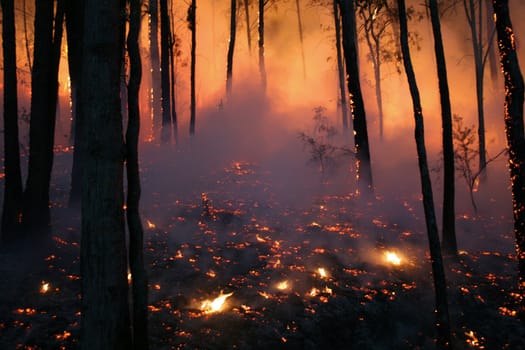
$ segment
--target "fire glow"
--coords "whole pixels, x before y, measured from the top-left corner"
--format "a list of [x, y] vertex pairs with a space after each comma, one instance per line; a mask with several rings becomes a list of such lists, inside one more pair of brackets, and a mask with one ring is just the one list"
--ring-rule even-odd
[[233, 295], [233, 291], [232, 293], [223, 294], [221, 290], [219, 296], [212, 300], [204, 300], [201, 305], [200, 309], [206, 314], [210, 314], [215, 313], [222, 311], [225, 304], [226, 300], [227, 299]]
[[402, 260], [400, 256], [395, 252], [390, 251], [386, 251], [384, 254], [385, 261], [390, 264], [393, 265], [397, 266], [401, 265]]

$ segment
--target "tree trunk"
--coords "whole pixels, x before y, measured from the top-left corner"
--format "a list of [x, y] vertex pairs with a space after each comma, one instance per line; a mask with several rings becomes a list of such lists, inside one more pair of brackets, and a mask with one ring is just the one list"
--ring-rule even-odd
[[31, 54], [30, 49], [28, 32], [27, 25], [27, 17], [26, 4], [26, 0], [23, 0], [23, 5], [22, 3], [23, 11], [23, 15], [24, 35], [24, 40], [25, 46], [26, 56], [28, 67], [30, 74], [32, 71], [32, 67]]
[[428, 166], [424, 134], [424, 122], [422, 109], [419, 92], [411, 60], [409, 48], [407, 22], [405, 4], [405, 0], [398, 0], [398, 6], [400, 29], [400, 39], [404, 65], [412, 98], [415, 123], [415, 138], [416, 142], [425, 217], [429, 247], [431, 258], [436, 300], [436, 312], [437, 342], [439, 348], [446, 348], [450, 347], [451, 340], [449, 314], [448, 309], [446, 281], [435, 212], [431, 180]]
[[[465, 12], [470, 29], [473, 48], [473, 53], [475, 66], [476, 92], [478, 116], [478, 153], [479, 158], [478, 165], [478, 170], [481, 175], [485, 172], [487, 163], [486, 158], [485, 133], [484, 118], [484, 108], [483, 103], [484, 93], [483, 89], [484, 79], [484, 59], [482, 21], [482, 2], [477, 0], [478, 4], [477, 9], [474, 0], [464, 0], [463, 3]], [[487, 38], [487, 42], [491, 39]], [[490, 50], [489, 46], [486, 50]]]
[[337, 4], [338, 0], [333, 0], [333, 11], [335, 27], [336, 45], [337, 54], [338, 74], [340, 97], [340, 104], [342, 112], [342, 123], [344, 130], [348, 130], [348, 114], [345, 83], [345, 76], [341, 45], [341, 25], [340, 23], [341, 19], [339, 13], [338, 5]]
[[261, 78], [261, 86], [264, 94], [266, 92], [267, 84], [267, 80], [265, 64], [264, 49], [264, 10], [265, 0], [259, 0], [258, 27], [258, 46], [259, 66], [259, 70]]
[[190, 78], [191, 82], [190, 111], [190, 136], [193, 136], [195, 133], [196, 109], [196, 92], [195, 79], [196, 57], [196, 0], [192, 0], [191, 7], [190, 25], [192, 33], [191, 60], [191, 69]]
[[[511, 182], [514, 220], [514, 230], [516, 242], [516, 253], [519, 271], [518, 282], [518, 288], [522, 296], [525, 295], [525, 141], [523, 115], [524, 93], [524, 83], [517, 56], [515, 38], [509, 12], [508, 0], [493, 0], [493, 6], [495, 15], [501, 66], [503, 71], [505, 86], [505, 106], [504, 110], [505, 120], [505, 129], [509, 158], [508, 164]], [[519, 313], [520, 318], [525, 322], [525, 298], [521, 298]]]
[[24, 224], [28, 232], [37, 231], [41, 233], [49, 233], [50, 225], [49, 191], [53, 161], [54, 137], [56, 118], [56, 112], [58, 81], [58, 70], [60, 57], [64, 11], [64, 0], [58, 1], [55, 25], [56, 29], [53, 36], [53, 17], [54, 8], [53, 0], [36, 0], [35, 5], [35, 31], [34, 60], [32, 76], [32, 83], [30, 133], [30, 149], [28, 173], [23, 203], [23, 216]]
[[249, 0], [244, 0], [243, 4], [244, 4], [245, 17], [246, 23], [246, 27], [247, 39], [248, 49], [251, 56], [252, 47], [251, 40], [251, 28], [250, 17], [249, 4]]
[[83, 149], [82, 130], [84, 117], [82, 112], [80, 83], [82, 66], [82, 50], [83, 30], [84, 0], [74, 1], [69, 0], [67, 3], [65, 11], [68, 52], [68, 61], [71, 85], [72, 117], [70, 140], [74, 143], [73, 162], [71, 176], [71, 184], [69, 202], [69, 207], [80, 207], [81, 193], [81, 172], [83, 161]]
[[170, 86], [169, 63], [169, 48], [171, 40], [170, 25], [170, 20], [168, 10], [168, 0], [160, 0], [161, 33], [161, 79], [162, 101], [162, 115], [161, 142], [164, 144], [170, 143], [171, 139], [172, 123], [170, 107]]
[[150, 51], [151, 77], [150, 110], [151, 115], [150, 117], [153, 123], [152, 128], [152, 134], [154, 138], [158, 137], [162, 125], [161, 102], [161, 89], [159, 44], [158, 39], [158, 4], [159, 0], [149, 0], [149, 5], [150, 21], [149, 25]]
[[495, 25], [494, 20], [493, 9], [489, 2], [490, 1], [486, 1], [486, 33], [488, 48], [487, 46], [488, 53], [488, 57], [490, 74], [493, 85], [495, 87], [498, 80], [499, 72], [497, 57], [496, 53], [497, 49], [494, 44], [494, 39]]
[[296, 6], [296, 7], [298, 26], [299, 36], [301, 48], [302, 67], [303, 69], [303, 78], [306, 79], [306, 69], [305, 60], [304, 47], [303, 30], [301, 14], [299, 0], [295, 0]]
[[5, 174], [4, 191], [4, 197], [2, 213], [2, 223], [0, 237], [0, 241], [9, 242], [15, 239], [18, 232], [19, 220], [22, 204], [22, 182], [20, 162], [18, 120], [18, 112], [16, 52], [15, 24], [14, 7], [13, 0], [1, 0], [2, 14], [2, 34], [4, 78], [4, 103], [3, 107], [4, 129], [4, 170]]
[[[85, 350], [96, 349], [102, 350], [131, 349], [131, 333], [128, 294], [126, 245], [123, 200], [123, 179], [124, 147], [120, 98], [119, 94], [122, 50], [121, 6], [119, 1], [97, 0], [86, 0], [85, 15], [84, 57], [82, 73], [82, 99], [86, 118], [85, 131], [86, 149], [83, 181], [82, 212], [81, 269], [82, 282], [81, 349]], [[97, 25], [92, 26], [92, 20], [96, 20]]]
[[227, 58], [227, 69], [226, 90], [228, 98], [231, 97], [232, 87], [233, 58], [235, 45], [236, 35], [236, 19], [237, 7], [236, 9], [237, 1], [235, 0], [231, 0], [230, 23], [230, 38], [228, 47]]
[[141, 60], [138, 42], [141, 18], [141, 0], [130, 0], [130, 22], [127, 40], [127, 46], [130, 62], [130, 76], [128, 86], [128, 122], [126, 136], [126, 162], [128, 190], [127, 195], [126, 211], [129, 234], [129, 262], [132, 279], [131, 287], [132, 292], [133, 345], [135, 350], [144, 350], [148, 349], [147, 314], [147, 278], [144, 263], [143, 241], [144, 233], [139, 211], [139, 206], [141, 191], [138, 155], [138, 146], [140, 126], [139, 91], [142, 75]]
[[454, 153], [452, 131], [452, 117], [445, 58], [441, 32], [437, 0], [429, 0], [430, 11], [434, 41], [434, 45], [439, 83], [440, 101], [442, 112], [442, 134], [444, 169], [444, 185], [443, 208], [443, 220], [442, 224], [443, 236], [443, 250], [447, 255], [457, 256], [457, 245], [455, 227], [455, 185], [454, 162]]
[[358, 185], [358, 190], [371, 193], [373, 189], [370, 155], [366, 116], [361, 90], [359, 77], [356, 35], [356, 26], [354, 4], [353, 0], [339, 0], [339, 4], [342, 17], [343, 41], [344, 54], [347, 77], [348, 90], [350, 98], [350, 104], [353, 115], [354, 141], [356, 157], [356, 169]]

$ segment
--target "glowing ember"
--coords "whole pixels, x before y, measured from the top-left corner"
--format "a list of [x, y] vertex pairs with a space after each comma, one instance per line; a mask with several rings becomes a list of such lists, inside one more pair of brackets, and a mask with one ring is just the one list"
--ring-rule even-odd
[[389, 264], [395, 265], [397, 266], [401, 264], [401, 259], [397, 253], [389, 251], [385, 252], [385, 258], [386, 262], [391, 263]]
[[282, 291], [290, 288], [289, 283], [286, 279], [285, 281], [279, 282], [276, 286], [277, 289]]
[[319, 289], [314, 287], [314, 288], [311, 289], [309, 293], [309, 296], [314, 297], [320, 294], [320, 290]]
[[481, 344], [480, 343], [479, 339], [478, 339], [473, 331], [468, 331], [470, 332], [465, 332], [465, 334], [467, 338], [466, 340], [467, 344], [468, 344], [473, 347], [480, 347]]
[[49, 290], [50, 284], [44, 281], [43, 281], [40, 289], [40, 293], [44, 293], [43, 294], [48, 292]]
[[317, 271], [320, 277], [323, 278], [327, 278], [328, 276], [326, 269], [322, 267], [321, 267], [317, 269]]
[[146, 220], [148, 229], [155, 229], [156, 227], [156, 225], [152, 222], [150, 220]]
[[201, 310], [205, 313], [207, 314], [219, 312], [221, 311], [227, 298], [229, 298], [234, 293], [223, 294], [221, 290], [220, 295], [216, 298], [212, 300], [206, 300], [202, 302], [201, 306]]

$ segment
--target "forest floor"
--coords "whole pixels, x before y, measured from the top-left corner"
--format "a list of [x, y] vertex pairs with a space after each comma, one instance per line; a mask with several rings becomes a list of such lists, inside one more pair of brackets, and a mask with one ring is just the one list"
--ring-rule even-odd
[[[153, 170], [143, 163], [144, 203], [145, 248], [149, 278], [149, 331], [150, 349], [434, 349], [433, 286], [423, 219], [408, 201], [375, 198], [366, 202], [352, 194], [318, 193], [300, 205], [280, 200], [277, 188], [267, 181], [267, 171], [254, 163], [237, 161], [226, 164], [198, 179], [207, 185], [185, 195], [155, 189]], [[79, 346], [80, 298], [79, 253], [79, 215], [65, 207], [67, 170], [58, 173], [53, 210], [55, 223], [52, 236], [0, 249], [0, 349], [75, 349]], [[516, 318], [519, 296], [515, 291], [517, 271], [515, 255], [500, 247], [502, 242], [511, 247], [513, 238], [494, 218], [462, 216], [458, 222], [468, 240], [479, 243], [461, 251], [457, 260], [447, 259], [448, 292], [454, 349], [525, 349], [525, 325]], [[205, 302], [222, 295], [225, 301], [220, 310], [212, 310]], [[403, 219], [385, 213], [396, 202]], [[477, 249], [483, 246], [494, 249]]]

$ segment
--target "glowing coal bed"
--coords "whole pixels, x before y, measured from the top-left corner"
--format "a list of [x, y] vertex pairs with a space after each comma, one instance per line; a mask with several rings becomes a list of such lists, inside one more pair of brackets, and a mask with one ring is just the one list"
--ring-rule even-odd
[[[434, 348], [433, 288], [426, 236], [422, 230], [407, 230], [374, 213], [376, 203], [358, 204], [360, 199], [353, 196], [324, 195], [315, 199], [309, 208], [299, 210], [273, 199], [269, 186], [258, 178], [256, 165], [236, 161], [224, 170], [224, 175], [212, 192], [198, 193], [188, 200], [173, 200], [170, 204], [158, 203], [164, 215], [148, 215], [148, 210], [144, 210], [146, 235], [145, 249], [149, 279], [149, 331], [151, 349], [423, 349]], [[79, 348], [80, 292], [78, 230], [65, 228], [53, 236], [52, 244], [21, 274], [7, 267], [20, 257], [2, 252], [0, 274], [5, 291], [0, 300], [0, 349], [74, 349]], [[512, 254], [490, 251], [460, 251], [459, 261], [447, 261], [450, 312], [455, 346], [461, 349], [517, 349], [525, 347], [525, 328], [515, 315], [520, 296], [516, 291], [516, 263]], [[267, 195], [265, 201], [248, 197], [255, 187]], [[232, 192], [232, 186], [250, 190]]]

